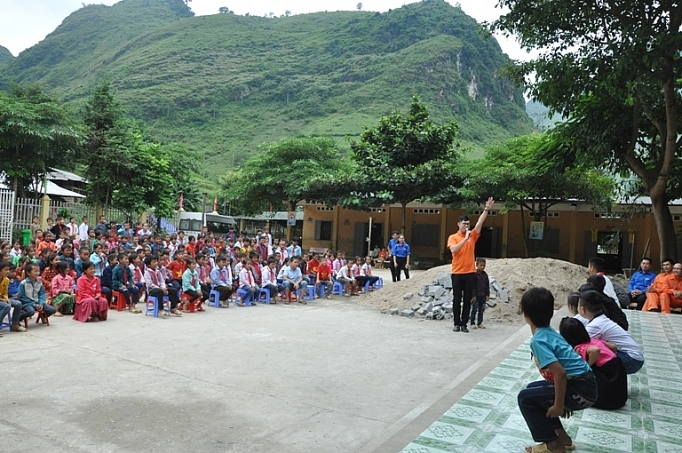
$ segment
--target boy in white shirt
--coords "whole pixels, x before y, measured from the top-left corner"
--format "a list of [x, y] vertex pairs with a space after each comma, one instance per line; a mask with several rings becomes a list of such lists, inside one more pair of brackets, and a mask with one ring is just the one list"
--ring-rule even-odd
[[379, 277], [372, 274], [372, 267], [371, 263], [372, 259], [369, 255], [365, 259], [365, 263], [361, 267], [361, 276], [366, 277], [369, 283], [370, 287], [370, 291], [372, 291], [375, 284], [379, 281]]
[[343, 292], [346, 297], [353, 295], [353, 296], [357, 295], [356, 282], [352, 272], [352, 262], [348, 262], [346, 266], [342, 266], [337, 273], [336, 276], [337, 281], [343, 283]]

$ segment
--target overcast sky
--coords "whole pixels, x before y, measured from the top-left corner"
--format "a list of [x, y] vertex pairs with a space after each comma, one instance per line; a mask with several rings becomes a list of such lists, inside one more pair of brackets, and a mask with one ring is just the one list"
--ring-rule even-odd
[[[57, 27], [70, 13], [82, 7], [82, 0], [0, 0], [0, 45], [6, 47], [16, 56], [22, 51], [38, 43]], [[198, 15], [216, 14], [220, 6], [226, 6], [237, 14], [264, 15], [271, 12], [278, 16], [289, 10], [293, 14], [299, 14], [320, 11], [353, 10], [360, 0], [193, 0], [190, 4], [193, 11]], [[491, 21], [500, 16], [501, 10], [495, 7], [497, 0], [459, 0], [464, 12], [480, 21]], [[363, 10], [384, 11], [414, 2], [409, 0], [362, 0]], [[529, 58], [527, 53], [521, 50], [515, 41], [498, 36], [501, 47], [511, 58], [525, 60]], [[120, 0], [100, 0], [96, 3], [111, 5]], [[446, 0], [454, 5], [457, 0]]]

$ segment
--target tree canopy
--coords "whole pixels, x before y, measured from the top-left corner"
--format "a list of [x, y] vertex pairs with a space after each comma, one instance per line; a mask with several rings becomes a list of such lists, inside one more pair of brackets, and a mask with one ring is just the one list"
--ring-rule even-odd
[[641, 182], [642, 192], [650, 197], [661, 248], [661, 256], [674, 255], [677, 251], [675, 233], [668, 203], [671, 198], [680, 195], [679, 178], [675, 173], [682, 169], [675, 165], [680, 156], [682, 140], [678, 133], [681, 115], [680, 85], [682, 78], [682, 59], [679, 51], [682, 47], [682, 9], [675, 1], [643, 2], [624, 2], [616, 0], [598, 0], [585, 3], [532, 0], [499, 0], [499, 6], [510, 10], [492, 25], [492, 29], [516, 35], [524, 48], [537, 50], [541, 53], [535, 60], [517, 65], [509, 71], [517, 80], [528, 85], [532, 97], [569, 119], [553, 131], [561, 145], [554, 148], [555, 155], [569, 164], [578, 163], [586, 168], [597, 165], [622, 173], [633, 172]]

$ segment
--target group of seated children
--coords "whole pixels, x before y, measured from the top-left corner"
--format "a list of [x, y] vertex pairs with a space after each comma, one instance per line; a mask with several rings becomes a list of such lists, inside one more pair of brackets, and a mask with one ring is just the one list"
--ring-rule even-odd
[[[39, 312], [44, 317], [72, 314], [78, 322], [105, 320], [112, 297], [123, 298], [129, 311], [136, 314], [141, 313], [136, 304], [148, 298], [156, 299], [160, 317], [168, 317], [162, 306], [167, 299], [170, 315], [181, 316], [191, 306], [201, 311], [212, 290], [219, 294], [219, 305], [226, 307], [239, 289], [238, 305], [244, 305], [244, 300], [257, 299], [262, 287], [269, 291], [272, 303], [277, 303], [278, 298], [288, 304], [293, 300], [303, 304], [310, 284], [314, 289], [316, 296], [330, 298], [334, 282], [342, 283], [344, 296], [356, 295], [367, 285], [371, 292], [379, 277], [372, 275], [372, 257], [347, 262], [343, 252], [310, 255], [302, 253], [295, 239], [290, 245], [281, 239], [276, 247], [268, 246], [266, 237], [262, 236], [252, 242], [240, 235], [235, 238], [214, 238], [210, 232], [199, 238], [185, 238], [183, 232], [173, 235], [165, 235], [163, 242], [160, 235], [140, 235], [146, 229], [132, 230], [126, 222], [121, 229], [113, 221], [109, 231], [79, 227], [88, 234], [88, 239], [78, 239], [78, 229], [65, 226], [61, 217], [50, 231], [44, 233], [38, 228], [31, 228], [36, 240], [30, 245], [22, 247], [16, 242], [12, 248], [8, 243], [0, 244], [0, 264], [5, 264], [4, 273], [10, 293], [5, 297], [0, 286], [0, 315], [15, 307], [11, 322], [11, 331], [25, 331], [19, 322]], [[53, 231], [60, 235], [60, 240], [53, 242]]]
[[574, 316], [562, 319], [559, 334], [550, 327], [554, 306], [554, 299], [551, 292], [543, 288], [534, 288], [525, 292], [521, 300], [521, 310], [532, 331], [531, 350], [533, 358], [544, 380], [531, 383], [517, 395], [519, 407], [535, 441], [542, 443], [526, 448], [527, 453], [561, 453], [575, 449], [575, 445], [564, 429], [558, 417], [569, 417], [572, 411], [593, 407], [605, 410], [615, 410], [623, 407], [628, 399], [627, 375], [637, 373], [644, 365], [644, 357], [640, 347], [628, 332], [627, 320], [618, 305], [603, 292], [604, 276], [592, 275], [586, 285], [581, 286], [580, 291], [570, 295], [568, 299], [568, 310]]

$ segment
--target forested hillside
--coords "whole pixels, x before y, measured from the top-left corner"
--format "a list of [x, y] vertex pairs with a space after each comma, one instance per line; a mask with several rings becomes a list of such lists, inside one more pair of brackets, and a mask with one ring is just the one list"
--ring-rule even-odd
[[14, 58], [10, 51], [6, 48], [2, 46], [0, 46], [0, 64], [11, 60]]
[[194, 18], [182, 0], [125, 0], [113, 6], [89, 5], [72, 14], [41, 43], [21, 53], [17, 58], [0, 68], [0, 85], [11, 81], [36, 82], [57, 90], [69, 101], [80, 105], [102, 79], [111, 80], [128, 112], [146, 122], [150, 133], [159, 139], [182, 142], [206, 158], [195, 169], [212, 177], [243, 161], [260, 143], [294, 135], [331, 135], [343, 144], [345, 136], [359, 136], [363, 125], [373, 125], [379, 116], [395, 108], [406, 109], [413, 94], [418, 93], [437, 121], [456, 119], [461, 127], [461, 139], [476, 146], [496, 142], [533, 130], [533, 124], [525, 112], [522, 92], [495, 74], [508, 60], [494, 39], [485, 38], [474, 19], [442, 0], [427, 0], [381, 14], [361, 11], [310, 14], [276, 18], [219, 14]]

